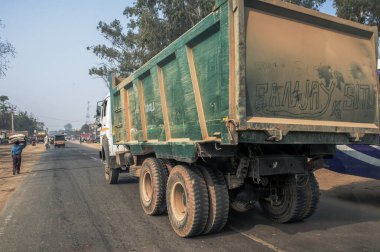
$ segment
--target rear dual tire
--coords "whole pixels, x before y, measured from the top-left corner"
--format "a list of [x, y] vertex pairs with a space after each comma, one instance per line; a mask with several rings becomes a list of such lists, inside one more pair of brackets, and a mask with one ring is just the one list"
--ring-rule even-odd
[[166, 196], [167, 202], [169, 219], [173, 229], [180, 237], [188, 237], [202, 234], [207, 234], [220, 231], [225, 225], [228, 219], [229, 203], [228, 190], [223, 175], [217, 170], [207, 167], [198, 166], [196, 167], [191, 167], [184, 165], [176, 165], [171, 172], [168, 181]]
[[305, 194], [302, 188], [298, 187], [296, 177], [293, 175], [288, 176], [279, 182], [277, 189], [277, 200], [270, 201], [265, 199], [260, 200], [260, 205], [266, 216], [273, 221], [279, 223], [287, 223], [294, 222], [300, 219], [304, 211], [305, 203]]
[[168, 209], [168, 214], [171, 225], [175, 232], [181, 237], [188, 237], [198, 235], [202, 233], [206, 225], [208, 219], [209, 205], [207, 186], [202, 174], [197, 168], [184, 165], [177, 165], [172, 170], [169, 177], [167, 186], [166, 197]]
[[224, 178], [222, 173], [215, 169], [200, 166], [198, 167], [202, 174], [205, 180], [208, 191], [209, 201], [209, 207], [208, 220], [202, 234], [206, 234], [218, 232], [224, 227], [227, 221], [229, 212], [229, 196], [227, 186]]
[[273, 221], [279, 223], [287, 223], [301, 221], [311, 216], [316, 210], [319, 200], [320, 195], [318, 183], [313, 173], [311, 173], [298, 179], [296, 175], [290, 175], [280, 182], [277, 188], [278, 192], [278, 197], [277, 201], [271, 201], [261, 198], [260, 203], [265, 215]]
[[320, 199], [320, 193], [319, 184], [314, 174], [314, 173], [311, 172], [305, 177], [306, 181], [304, 185], [305, 195], [305, 205], [304, 212], [302, 215], [300, 220], [303, 220], [308, 218], [312, 216], [316, 210]]

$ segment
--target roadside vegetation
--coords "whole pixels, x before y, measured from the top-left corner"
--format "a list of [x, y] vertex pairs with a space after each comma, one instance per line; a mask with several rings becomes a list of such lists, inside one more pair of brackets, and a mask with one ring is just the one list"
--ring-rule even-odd
[[12, 44], [2, 37], [1, 30], [3, 27], [4, 29], [4, 23], [3, 25], [2, 21], [0, 17], [0, 78], [1, 78], [6, 75], [6, 72], [8, 69], [10, 61], [10, 58], [14, 58], [16, 53], [15, 48]]
[[16, 131], [28, 131], [31, 136], [35, 129], [38, 131], [43, 130], [44, 126], [44, 123], [37, 120], [37, 119], [33, 114], [26, 111], [20, 111], [16, 113], [16, 106], [10, 103], [8, 96], [4, 95], [0, 95], [0, 130], [10, 130], [12, 127], [12, 112], [14, 115], [14, 127]]

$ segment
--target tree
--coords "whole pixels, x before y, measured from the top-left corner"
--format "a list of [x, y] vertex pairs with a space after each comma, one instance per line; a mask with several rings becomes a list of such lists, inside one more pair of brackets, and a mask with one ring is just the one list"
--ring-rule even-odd
[[10, 105], [8, 96], [2, 95], [0, 97], [0, 129], [6, 129], [10, 127], [9, 122], [10, 115], [10, 111], [11, 105]]
[[106, 80], [109, 73], [114, 72], [118, 75], [126, 77], [181, 35], [187, 30], [199, 21], [211, 11], [214, 1], [206, 0], [137, 0], [133, 6], [125, 8], [123, 14], [128, 20], [125, 30], [119, 20], [115, 20], [108, 24], [104, 22], [100, 21], [97, 28], [103, 36], [111, 44], [108, 46], [103, 44], [87, 47], [87, 50], [91, 51], [103, 61], [98, 66], [92, 67], [89, 71], [89, 75], [100, 77]]
[[334, 0], [334, 4], [333, 4], [337, 11], [337, 16], [357, 22], [364, 24], [377, 26], [380, 30], [380, 0]]
[[44, 124], [43, 122], [39, 122], [34, 116], [33, 114], [27, 114], [29, 113], [25, 111], [21, 111], [14, 117], [15, 123], [15, 129], [18, 131], [28, 131], [30, 135], [31, 134], [35, 131], [33, 130], [42, 131], [44, 128]]
[[[123, 15], [128, 19], [125, 29], [119, 20], [115, 20], [110, 23], [100, 21], [96, 28], [109, 43], [109, 45], [102, 44], [87, 47], [87, 49], [100, 58], [102, 62], [98, 66], [90, 68], [88, 73], [92, 76], [102, 77], [107, 83], [107, 77], [109, 73], [114, 72], [118, 75], [126, 77], [184, 33], [211, 12], [215, 1], [205, 0], [136, 0], [133, 6], [125, 8]], [[283, 0], [309, 8], [317, 9], [327, 0]]]
[[68, 123], [64, 125], [64, 128], [66, 132], [68, 132], [72, 131], [72, 124], [70, 123]]
[[284, 1], [292, 3], [298, 5], [308, 8], [316, 10], [320, 10], [318, 9], [327, 1], [325, 0], [282, 0]]
[[[8, 68], [9, 64], [9, 58], [14, 58], [15, 56], [15, 49], [13, 45], [7, 41], [2, 39], [1, 34], [0, 35], [0, 78], [6, 75], [6, 72]], [[3, 28], [4, 26], [2, 23], [1, 18], [0, 20], [0, 28]]]
[[9, 97], [4, 95], [1, 95], [0, 98], [0, 109], [2, 113], [6, 112], [10, 106], [8, 100], [9, 102]]
[[[23, 112], [15, 113], [14, 118], [14, 125], [16, 131], [28, 131], [30, 135], [35, 130], [43, 130], [44, 126], [44, 122], [39, 122], [34, 116], [33, 114], [29, 114], [25, 111]], [[9, 101], [8, 96], [2, 95], [0, 97], [0, 129], [6, 129], [11, 130], [11, 117], [12, 109], [15, 109], [16, 106], [12, 105]]]
[[84, 126], [83, 124], [80, 130], [80, 133], [89, 133], [90, 132], [90, 128], [88, 124], [84, 124]]

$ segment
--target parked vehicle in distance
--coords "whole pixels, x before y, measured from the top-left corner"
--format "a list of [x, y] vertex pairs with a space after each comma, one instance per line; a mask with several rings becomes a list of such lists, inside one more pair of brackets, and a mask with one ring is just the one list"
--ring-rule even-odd
[[54, 146], [55, 148], [59, 147], [63, 147], [64, 149], [65, 145], [65, 136], [61, 134], [57, 134], [59, 135], [54, 135]]
[[357, 144], [376, 145], [379, 132], [378, 83], [376, 64], [378, 34], [377, 29], [279, 1], [253, 0], [217, 0], [213, 12], [128, 77], [123, 79], [110, 75], [110, 93], [98, 107], [101, 146], [100, 155], [103, 161], [106, 181], [110, 184], [116, 184], [121, 171], [139, 176], [139, 192], [142, 209], [148, 215], [158, 215], [167, 212], [173, 230], [182, 237], [218, 232], [225, 226], [230, 208], [240, 212], [248, 211], [258, 201], [266, 216], [278, 223], [298, 222], [308, 218], [316, 211], [320, 195], [318, 183], [313, 172], [323, 164], [326, 157], [335, 156], [337, 145]]
[[38, 131], [36, 135], [37, 139], [37, 143], [44, 143], [45, 138], [47, 134], [47, 132], [45, 131]]

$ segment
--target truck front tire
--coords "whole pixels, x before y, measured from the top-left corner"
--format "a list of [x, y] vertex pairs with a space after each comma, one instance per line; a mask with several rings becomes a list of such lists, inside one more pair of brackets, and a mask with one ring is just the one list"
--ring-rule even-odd
[[115, 168], [108, 168], [110, 167], [106, 168], [105, 166], [105, 175], [106, 181], [110, 184], [117, 184], [119, 176], [120, 170]]
[[149, 215], [158, 215], [164, 213], [166, 210], [166, 187], [168, 176], [167, 170], [164, 164], [161, 160], [154, 158], [148, 158], [143, 162], [142, 166], [139, 179], [139, 187], [140, 201], [142, 206], [145, 213]]
[[116, 184], [118, 181], [120, 170], [116, 168], [112, 167], [112, 163], [114, 163], [113, 159], [116, 157], [111, 157], [109, 154], [109, 148], [108, 141], [105, 137], [105, 139], [103, 139], [102, 150], [104, 154], [103, 157], [103, 162], [105, 173], [105, 178], [108, 184]]
[[204, 230], [208, 219], [209, 207], [209, 200], [207, 188], [205, 181], [200, 171], [195, 167], [190, 167], [186, 165], [177, 165], [171, 170], [167, 186], [166, 199], [169, 219], [172, 227], [177, 234], [181, 237], [188, 237], [201, 234]]

